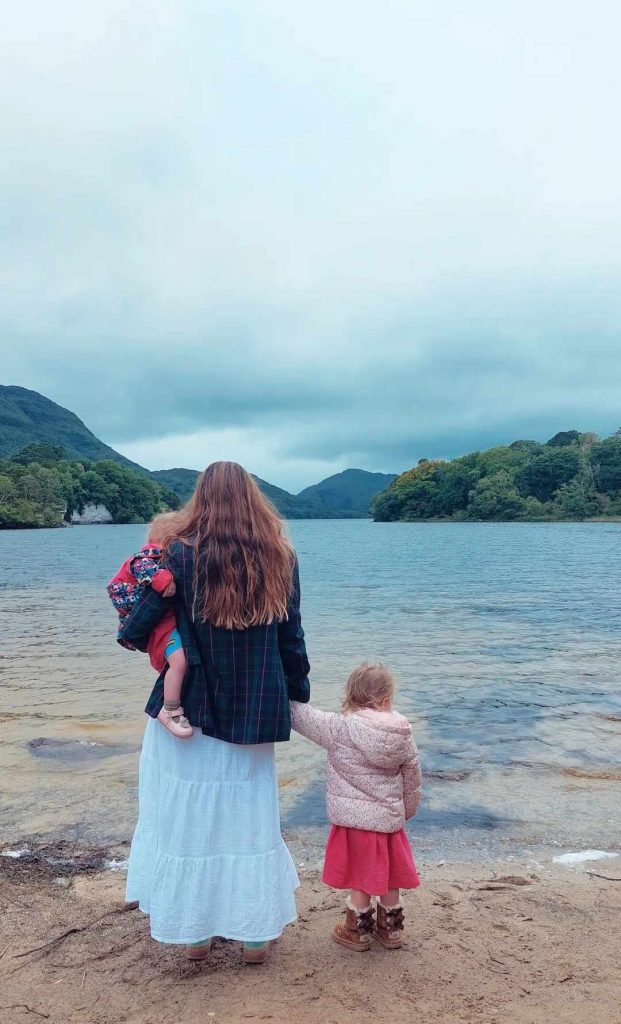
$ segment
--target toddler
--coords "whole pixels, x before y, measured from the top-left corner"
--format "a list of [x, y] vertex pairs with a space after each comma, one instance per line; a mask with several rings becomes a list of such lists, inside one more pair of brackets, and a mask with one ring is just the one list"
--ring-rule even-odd
[[[142, 546], [139, 553], [127, 559], [108, 585], [108, 593], [120, 617], [117, 641], [128, 649], [136, 649], [123, 638], [123, 623], [145, 586], [150, 586], [164, 597], [171, 597], [176, 593], [176, 587], [172, 574], [161, 564], [164, 552], [160, 542], [168, 535], [175, 512], [157, 516], [150, 525], [147, 544]], [[151, 664], [158, 673], [166, 670], [164, 681], [164, 705], [157, 717], [161, 724], [178, 738], [190, 738], [194, 733], [181, 705], [181, 691], [187, 668], [187, 663], [174, 613], [170, 610], [151, 633], [147, 646]]]
[[[292, 725], [295, 730], [328, 751], [327, 790], [327, 811], [332, 825], [327, 844], [322, 880], [333, 888], [350, 890], [344, 923], [336, 924], [332, 939], [349, 950], [362, 951], [370, 950], [372, 934], [387, 950], [401, 948], [405, 914], [399, 896], [401, 888], [416, 888], [420, 883], [404, 827], [405, 820], [416, 815], [421, 793], [421, 771], [419, 757], [409, 722], [392, 707], [395, 684], [391, 672], [381, 664], [366, 664], [354, 669], [348, 680], [341, 713], [322, 712], [308, 704], [291, 702]], [[371, 897], [378, 896], [376, 923]]]

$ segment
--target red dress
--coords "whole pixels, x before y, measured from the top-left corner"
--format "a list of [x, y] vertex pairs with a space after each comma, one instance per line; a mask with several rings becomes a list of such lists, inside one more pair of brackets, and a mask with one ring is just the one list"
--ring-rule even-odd
[[327, 844], [322, 879], [325, 884], [338, 889], [357, 889], [374, 896], [384, 896], [389, 889], [416, 888], [420, 883], [405, 828], [393, 833], [382, 833], [342, 826], [332, 825]]

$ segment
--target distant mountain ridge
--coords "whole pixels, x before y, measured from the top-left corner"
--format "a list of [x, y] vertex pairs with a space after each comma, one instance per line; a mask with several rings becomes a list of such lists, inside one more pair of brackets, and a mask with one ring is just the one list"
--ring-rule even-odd
[[125, 457], [98, 439], [75, 414], [37, 392], [18, 386], [0, 385], [0, 457], [9, 457], [16, 454], [31, 443], [42, 442], [60, 446], [65, 449], [68, 458], [78, 459], [84, 458], [94, 461], [109, 459], [143, 473], [148, 471]]
[[[69, 459], [95, 461], [110, 460], [132, 469], [168, 488], [185, 502], [193, 491], [199, 471], [185, 468], [150, 471], [128, 459], [97, 438], [75, 414], [37, 392], [15, 385], [0, 385], [0, 458], [13, 456], [30, 444], [38, 442], [63, 447]], [[296, 495], [256, 477], [259, 486], [286, 518], [357, 518], [367, 516], [371, 498], [385, 488], [395, 478], [391, 475], [370, 473], [360, 470], [347, 470]], [[347, 494], [346, 480], [351, 480], [351, 495]]]
[[[326, 506], [320, 502], [306, 500], [257, 477], [253, 476], [264, 494], [271, 500], [285, 518], [342, 518], [344, 514], [340, 510]], [[152, 471], [151, 475], [156, 481], [172, 490], [184, 502], [190, 497], [194, 490], [199, 471], [182, 468]], [[345, 517], [359, 518], [357, 514]]]
[[388, 474], [357, 469], [347, 469], [303, 490], [296, 496], [304, 501], [318, 502], [328, 507], [348, 513], [368, 514], [372, 500], [389, 486], [396, 478], [397, 474]]
[[167, 487], [175, 493], [182, 501], [186, 501], [190, 497], [194, 490], [199, 471], [185, 468], [172, 468], [174, 469], [157, 470], [151, 471], [152, 477], [159, 483]]

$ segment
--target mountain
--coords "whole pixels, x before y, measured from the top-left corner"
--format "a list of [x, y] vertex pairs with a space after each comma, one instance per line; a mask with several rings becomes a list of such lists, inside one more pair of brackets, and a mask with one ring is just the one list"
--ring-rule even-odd
[[368, 514], [372, 499], [387, 488], [396, 477], [396, 474], [387, 474], [355, 469], [347, 469], [303, 490], [298, 494], [298, 498], [315, 504], [319, 503], [329, 508], [343, 512]]
[[95, 461], [109, 459], [145, 474], [147, 470], [132, 462], [98, 439], [75, 414], [36, 392], [17, 386], [0, 386], [0, 458], [14, 455], [33, 442], [43, 442], [62, 447], [69, 458]]
[[[62, 448], [69, 459], [94, 461], [111, 460], [152, 479], [172, 491], [185, 502], [193, 491], [198, 471], [184, 468], [150, 471], [128, 459], [98, 439], [75, 414], [36, 392], [17, 386], [0, 385], [0, 458], [13, 456], [34, 442], [48, 444]], [[294, 495], [265, 481], [255, 478], [262, 490], [286, 518], [329, 518], [356, 517], [360, 512], [324, 505], [321, 501]]]
[[327, 507], [318, 502], [305, 500], [259, 478], [255, 477], [257, 483], [262, 491], [279, 510], [285, 518], [300, 519], [325, 519], [348, 518], [359, 518], [355, 513], [345, 513], [337, 509]]
[[185, 468], [172, 468], [174, 469], [159, 470], [151, 471], [151, 476], [159, 483], [167, 487], [172, 491], [184, 502], [190, 497], [194, 490], [199, 471]]
[[[310, 519], [323, 518], [342, 518], [343, 512], [334, 508], [328, 508], [318, 501], [306, 500], [255, 476], [254, 478], [263, 492], [273, 503], [284, 517], [295, 519], [306, 518]], [[182, 501], [186, 501], [193, 492], [199, 471], [182, 468], [152, 471], [151, 475], [156, 482], [165, 486], [175, 493]]]

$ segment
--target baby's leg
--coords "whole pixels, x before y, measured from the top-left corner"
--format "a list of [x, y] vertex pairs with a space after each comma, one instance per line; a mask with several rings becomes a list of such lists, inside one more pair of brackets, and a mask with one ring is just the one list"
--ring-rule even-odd
[[164, 680], [164, 705], [157, 717], [162, 725], [178, 738], [191, 738], [193, 734], [192, 726], [185, 716], [181, 704], [181, 692], [187, 669], [187, 662], [178, 631], [174, 629], [166, 646], [165, 655], [168, 664]]
[[181, 647], [167, 656], [168, 666], [164, 680], [164, 699], [165, 707], [172, 710], [178, 707], [180, 703], [181, 693], [183, 683], [187, 670], [187, 663], [184, 651]]

